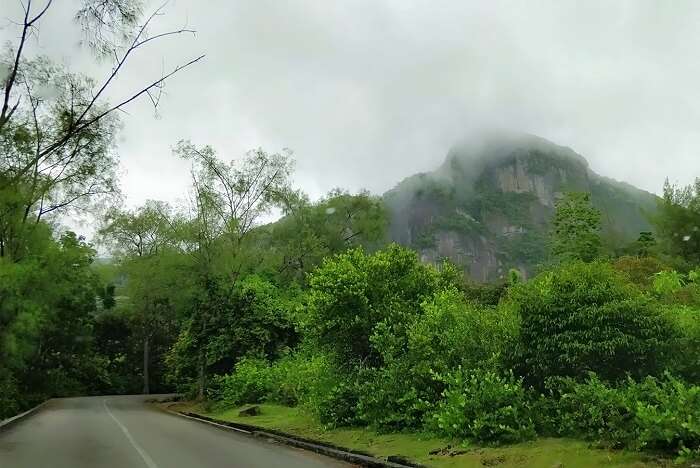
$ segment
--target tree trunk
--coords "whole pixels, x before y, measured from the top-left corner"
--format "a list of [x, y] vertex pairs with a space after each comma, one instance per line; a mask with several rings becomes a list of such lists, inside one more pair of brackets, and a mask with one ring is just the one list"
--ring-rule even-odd
[[149, 381], [149, 353], [150, 337], [147, 335], [144, 340], [143, 345], [143, 394], [150, 394]]
[[205, 363], [204, 352], [200, 350], [199, 361], [199, 371], [198, 394], [197, 398], [200, 402], [204, 400], [205, 376]]

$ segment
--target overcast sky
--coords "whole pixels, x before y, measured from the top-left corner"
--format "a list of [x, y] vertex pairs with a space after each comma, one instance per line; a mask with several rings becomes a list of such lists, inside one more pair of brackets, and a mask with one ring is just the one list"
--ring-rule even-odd
[[[145, 102], [129, 107], [119, 149], [123, 167], [121, 182], [130, 206], [150, 198], [173, 201], [184, 196], [188, 183], [188, 165], [172, 157], [170, 149], [181, 137], [213, 146], [227, 159], [239, 157], [248, 149], [260, 146], [269, 152], [291, 147], [297, 160], [296, 183], [315, 198], [336, 186], [382, 193], [413, 172], [435, 169], [452, 143], [475, 127], [496, 127], [533, 133], [572, 148], [587, 158], [595, 171], [658, 193], [665, 177], [684, 184], [700, 173], [700, 2], [668, 1], [444, 1], [374, 0], [368, 1], [172, 0], [153, 33], [184, 24], [198, 30], [197, 36], [176, 38], [136, 55], [111, 92], [113, 101], [181, 61], [206, 52], [206, 60], [169, 80], [158, 118]], [[56, 0], [31, 47], [99, 78], [105, 71], [78, 47], [79, 31], [70, 21], [78, 3], [74, 0]], [[2, 0], [0, 40], [14, 39], [18, 30], [4, 19], [20, 18], [16, 0]]]

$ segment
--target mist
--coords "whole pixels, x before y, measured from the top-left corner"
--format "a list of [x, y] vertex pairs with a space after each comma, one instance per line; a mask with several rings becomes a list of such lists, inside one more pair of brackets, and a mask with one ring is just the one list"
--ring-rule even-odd
[[[438, 168], [452, 144], [480, 128], [498, 128], [535, 134], [583, 154], [594, 171], [658, 193], [665, 178], [688, 184], [700, 168], [696, 152], [700, 139], [696, 128], [700, 111], [700, 68], [695, 52], [700, 44], [700, 6], [692, 2], [554, 2], [426, 2], [380, 1], [335, 2], [213, 1], [176, 0], [170, 3], [158, 27], [186, 25], [197, 30], [196, 37], [179, 38], [159, 51], [137, 56], [112, 91], [113, 99], [183, 58], [206, 52], [206, 60], [169, 81], [157, 116], [145, 101], [128, 107], [119, 148], [122, 164], [121, 185], [129, 206], [151, 199], [175, 200], [182, 198], [189, 182], [187, 163], [172, 157], [171, 148], [180, 138], [214, 146], [222, 158], [236, 158], [259, 146], [269, 151], [292, 148], [297, 162], [295, 182], [315, 199], [336, 186], [382, 193], [413, 173]], [[100, 77], [108, 68], [106, 63], [99, 69], [78, 46], [79, 32], [70, 17], [74, 1], [54, 7], [30, 45], [33, 49]], [[18, 30], [7, 20], [3, 20], [0, 40], [13, 39]], [[16, 18], [19, 6], [11, 2], [3, 17]]]

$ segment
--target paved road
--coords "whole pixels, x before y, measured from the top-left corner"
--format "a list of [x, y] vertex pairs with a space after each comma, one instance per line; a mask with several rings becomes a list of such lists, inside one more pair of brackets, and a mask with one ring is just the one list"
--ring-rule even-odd
[[148, 406], [143, 396], [111, 396], [62, 399], [52, 400], [38, 412], [0, 433], [0, 468], [229, 468], [249, 468], [346, 467], [351, 466], [312, 453], [254, 439], [244, 435], [181, 418]]

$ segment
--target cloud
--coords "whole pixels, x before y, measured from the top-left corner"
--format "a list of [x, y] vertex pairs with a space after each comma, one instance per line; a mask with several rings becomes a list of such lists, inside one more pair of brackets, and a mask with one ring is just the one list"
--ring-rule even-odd
[[[174, 199], [184, 195], [188, 181], [186, 164], [170, 155], [170, 148], [180, 137], [213, 145], [223, 157], [236, 158], [258, 145], [272, 152], [289, 146], [297, 156], [297, 183], [315, 198], [335, 186], [384, 192], [405, 176], [439, 166], [452, 143], [475, 128], [494, 126], [537, 134], [582, 153], [597, 172], [658, 192], [665, 177], [687, 184], [699, 171], [700, 66], [695, 53], [700, 45], [700, 4], [688, 1], [661, 2], [651, 1], [502, 1], [406, 2], [401, 0], [337, 2], [256, 0], [252, 1], [174, 1], [160, 27], [186, 24], [199, 30], [196, 39], [177, 38], [136, 57], [111, 94], [114, 100], [181, 60], [205, 51], [206, 61], [170, 80], [158, 120], [145, 102], [128, 108], [121, 152], [126, 172], [122, 182], [131, 204], [150, 198]], [[35, 47], [83, 68], [91, 61], [74, 51], [78, 35], [65, 33], [71, 3], [63, 2], [48, 18]], [[100, 69], [90, 65], [90, 73], [99, 74]]]

